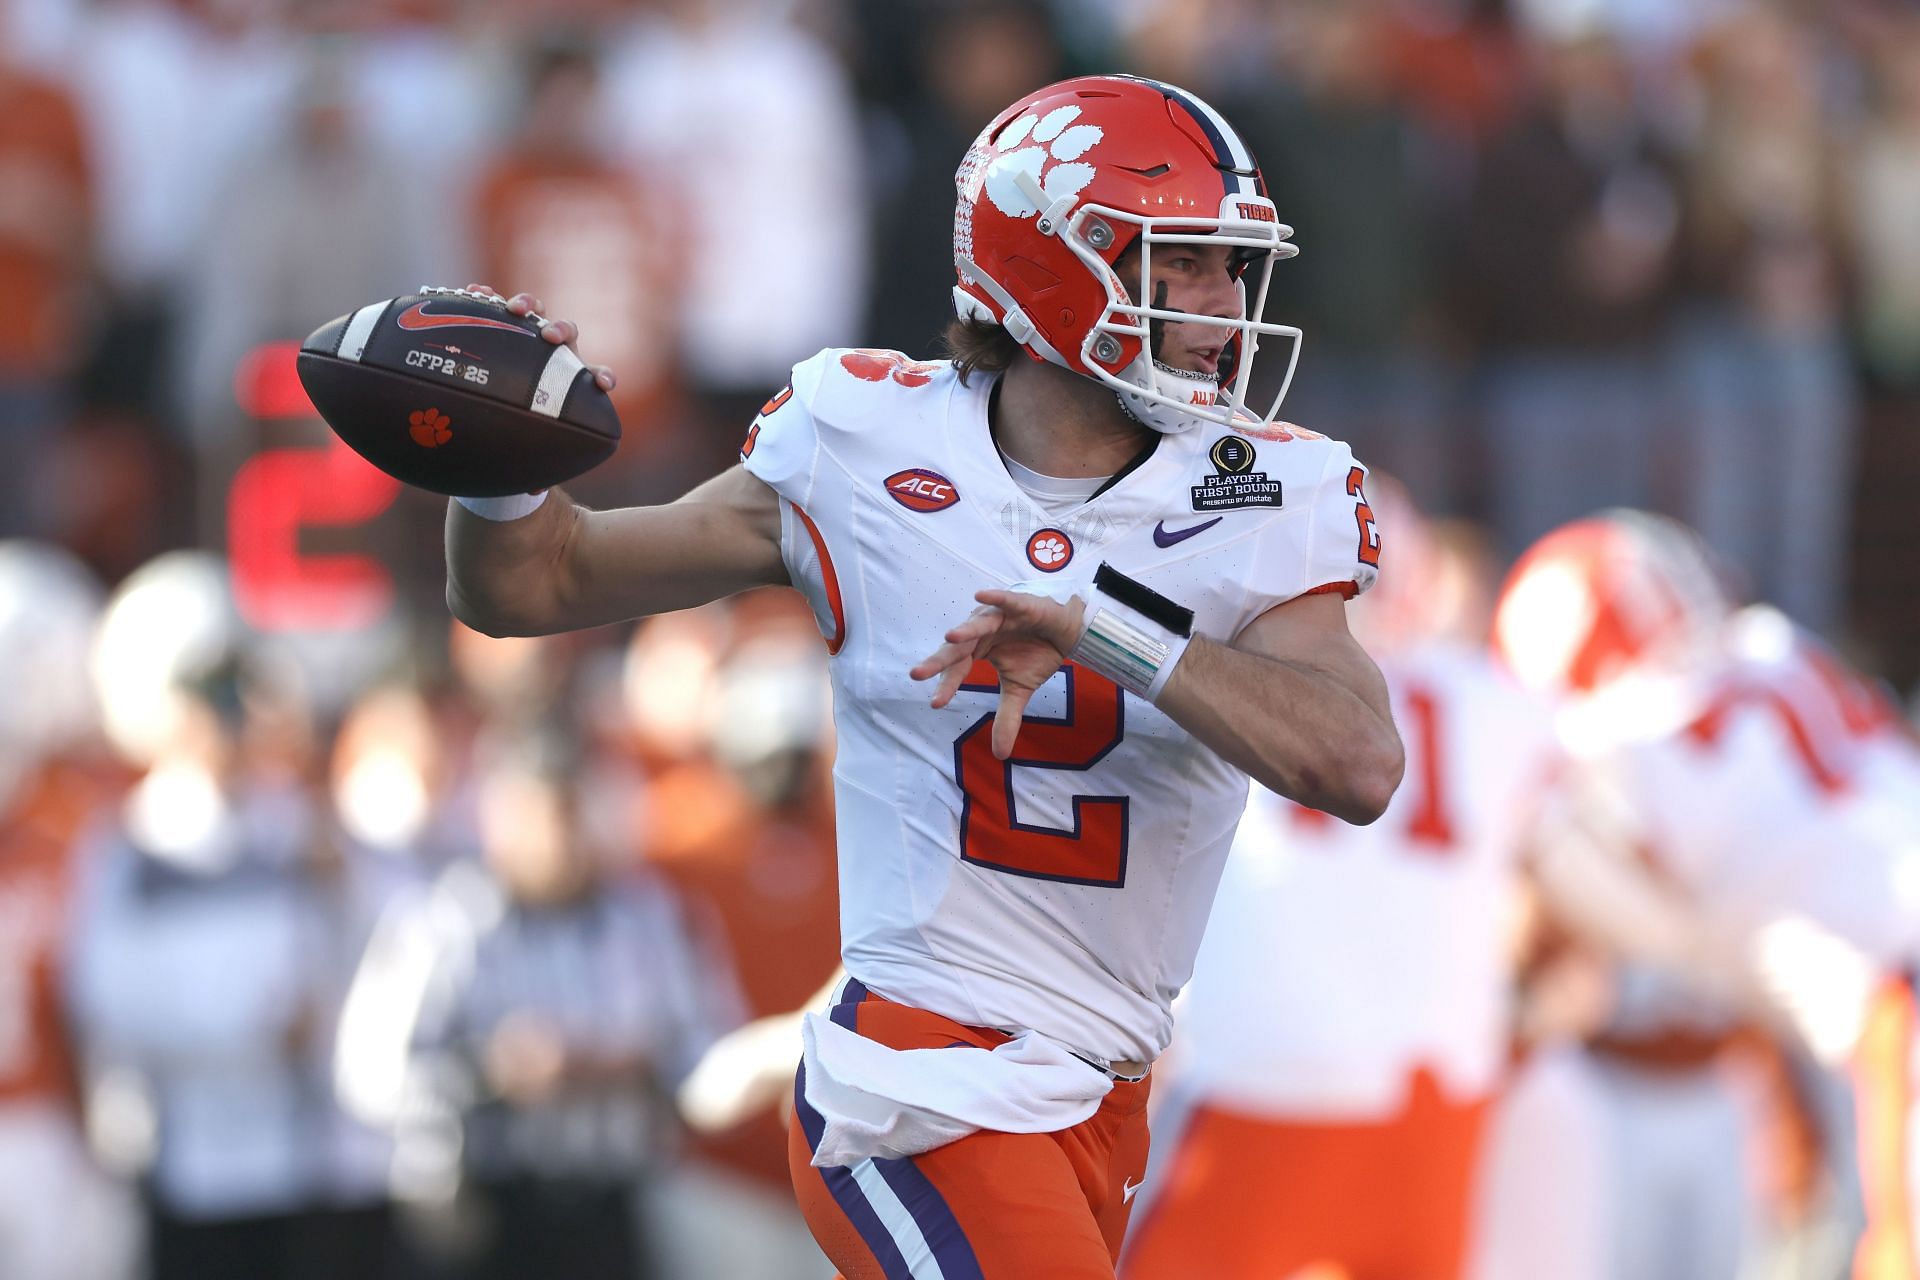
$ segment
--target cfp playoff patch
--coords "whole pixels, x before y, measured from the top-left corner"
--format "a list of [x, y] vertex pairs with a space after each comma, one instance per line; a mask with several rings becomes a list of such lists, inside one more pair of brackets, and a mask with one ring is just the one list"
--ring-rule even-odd
[[1279, 481], [1269, 480], [1265, 473], [1252, 470], [1256, 460], [1255, 446], [1243, 436], [1229, 435], [1214, 441], [1209, 455], [1216, 473], [1203, 478], [1201, 483], [1191, 487], [1192, 511], [1209, 512], [1249, 508], [1275, 508], [1282, 505], [1282, 487]]

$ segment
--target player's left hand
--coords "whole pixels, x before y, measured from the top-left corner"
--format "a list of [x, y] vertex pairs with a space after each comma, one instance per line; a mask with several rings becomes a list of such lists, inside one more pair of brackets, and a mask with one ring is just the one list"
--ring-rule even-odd
[[991, 740], [995, 757], [1004, 760], [1011, 755], [1028, 702], [1035, 690], [1058, 670], [1084, 630], [1084, 603], [1076, 596], [1063, 603], [1044, 596], [989, 588], [975, 594], [982, 607], [944, 635], [945, 644], [909, 671], [915, 681], [941, 677], [930, 704], [936, 709], [948, 705], [976, 660], [988, 660], [998, 673], [1001, 692]]

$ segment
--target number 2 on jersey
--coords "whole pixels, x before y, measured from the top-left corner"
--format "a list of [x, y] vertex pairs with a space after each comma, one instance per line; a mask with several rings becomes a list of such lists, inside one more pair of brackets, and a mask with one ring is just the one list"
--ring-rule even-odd
[[1361, 467], [1356, 466], [1349, 469], [1346, 485], [1347, 494], [1356, 498], [1355, 518], [1359, 536], [1357, 558], [1361, 563], [1377, 567], [1380, 562], [1380, 538], [1372, 509], [1366, 498], [1363, 487], [1366, 473]]
[[[992, 711], [979, 718], [954, 741], [955, 775], [963, 796], [960, 825], [962, 859], [1000, 872], [1097, 887], [1123, 887], [1127, 857], [1129, 800], [1126, 796], [1072, 795], [1073, 828], [1065, 830], [1022, 823], [1014, 819], [1014, 768], [1079, 771], [1091, 768], [1120, 743], [1124, 734], [1123, 692], [1107, 678], [1069, 662], [1064, 668], [1067, 713], [1058, 719], [1027, 714], [1007, 761], [996, 760], [991, 747]], [[987, 662], [976, 662], [961, 692], [999, 692], [997, 673]]]

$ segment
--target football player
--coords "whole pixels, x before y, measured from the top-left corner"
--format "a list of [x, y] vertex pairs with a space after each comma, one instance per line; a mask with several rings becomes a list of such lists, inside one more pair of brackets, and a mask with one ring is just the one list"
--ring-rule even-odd
[[1442, 637], [1442, 552], [1411, 503], [1376, 478], [1375, 507], [1395, 531], [1395, 570], [1355, 608], [1355, 632], [1384, 667], [1396, 720], [1407, 733], [1408, 778], [1378, 824], [1355, 827], [1257, 790], [1239, 831], [1190, 986], [1178, 1008], [1178, 1150], [1155, 1163], [1154, 1184], [1121, 1273], [1129, 1279], [1288, 1277], [1312, 1264], [1338, 1264], [1353, 1280], [1444, 1279], [1461, 1274], [1483, 1121], [1507, 1051], [1508, 987], [1517, 858], [1552, 761], [1550, 727], [1534, 703], [1476, 644]]
[[1874, 721], [1860, 687], [1769, 610], [1736, 611], [1705, 550], [1689, 530], [1655, 516], [1619, 511], [1566, 526], [1541, 541], [1517, 565], [1496, 611], [1496, 644], [1523, 682], [1556, 702], [1561, 739], [1577, 762], [1550, 809], [1537, 865], [1561, 917], [1614, 944], [1626, 958], [1612, 1020], [1592, 1042], [1611, 1127], [1614, 1276], [1733, 1277], [1751, 1243], [1757, 1208], [1747, 1194], [1742, 1149], [1752, 1137], [1747, 1109], [1727, 1069], [1757, 1027], [1792, 1037], [1830, 1063], [1843, 1058], [1856, 1040], [1874, 973], [1905, 963], [1920, 932], [1911, 851], [1861, 790], [1882, 788], [1864, 735]]
[[28, 1280], [79, 1280], [125, 1273], [137, 1248], [137, 1211], [130, 1197], [95, 1164], [84, 1135], [81, 1112], [82, 1072], [62, 1001], [71, 941], [67, 923], [83, 872], [82, 837], [116, 802], [126, 779], [107, 762], [85, 663], [102, 602], [92, 574], [70, 555], [50, 545], [10, 539], [0, 543], [0, 674], [9, 693], [0, 712], [0, 1275]]
[[[796, 1191], [816, 1238], [847, 1277], [1111, 1277], [1134, 1186], [1145, 1172], [1147, 1073], [1164, 1047], [1251, 776], [1283, 796], [1354, 822], [1377, 819], [1399, 781], [1403, 758], [1381, 675], [1346, 628], [1344, 602], [1373, 584], [1381, 550], [1360, 467], [1345, 446], [1250, 407], [1247, 393], [1261, 340], [1299, 334], [1260, 319], [1272, 266], [1295, 251], [1243, 140], [1217, 112], [1183, 89], [1127, 76], [1070, 79], [1028, 95], [987, 124], [956, 173], [954, 359], [928, 362], [881, 350], [828, 350], [800, 364], [748, 429], [739, 465], [666, 507], [590, 512], [553, 493], [449, 505], [449, 605], [485, 632], [551, 632], [685, 607], [752, 586], [791, 583], [810, 600], [832, 657], [843, 960], [849, 975], [829, 1016], [806, 1020], [790, 1147]], [[571, 342], [576, 327], [556, 321], [544, 336]]]
[[1848, 872], [1823, 881], [1849, 907], [1814, 909], [1776, 924], [1762, 939], [1757, 956], [1763, 990], [1794, 1027], [1816, 1061], [1832, 1073], [1825, 1083], [1830, 1096], [1851, 1091], [1850, 1108], [1838, 1097], [1830, 1144], [1845, 1155], [1850, 1138], [1866, 1225], [1854, 1253], [1855, 1280], [1909, 1280], [1920, 1273], [1920, 1251], [1916, 1251], [1915, 1074], [1920, 1028], [1915, 1019], [1914, 979], [1920, 954], [1920, 744], [1887, 691], [1847, 665], [1821, 641], [1769, 606], [1752, 604], [1734, 616], [1731, 643], [1742, 674], [1743, 703], [1761, 702], [1787, 727], [1804, 767], [1829, 806], [1835, 830], [1815, 855]]

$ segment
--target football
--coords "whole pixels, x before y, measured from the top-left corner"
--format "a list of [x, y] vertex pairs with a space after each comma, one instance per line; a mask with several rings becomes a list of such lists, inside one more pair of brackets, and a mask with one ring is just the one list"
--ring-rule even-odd
[[420, 292], [369, 305], [323, 325], [304, 341], [297, 358], [298, 375], [316, 410], [342, 440], [379, 469], [406, 483], [446, 495], [489, 497], [534, 491], [571, 479], [606, 460], [617, 447], [621, 429], [612, 401], [574, 351], [540, 337], [541, 318], [515, 315], [497, 298], [461, 289], [427, 287]]

